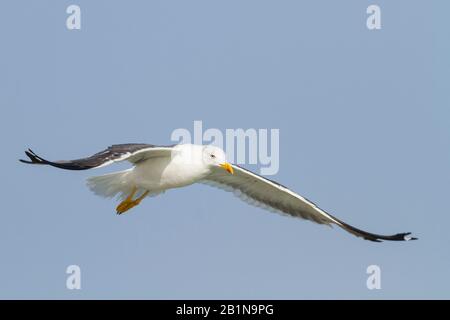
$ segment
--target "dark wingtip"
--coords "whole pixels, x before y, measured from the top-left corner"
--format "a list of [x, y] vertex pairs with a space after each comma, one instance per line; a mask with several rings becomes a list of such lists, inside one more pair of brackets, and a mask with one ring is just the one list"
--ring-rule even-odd
[[19, 159], [20, 162], [28, 164], [45, 164], [45, 160], [36, 155], [31, 149], [28, 149], [25, 153], [30, 160], [27, 160]]
[[393, 235], [383, 235], [367, 232], [352, 226], [342, 221], [335, 218], [338, 222], [341, 227], [357, 236], [361, 237], [366, 240], [374, 242], [391, 241], [403, 241], [418, 240], [418, 238], [411, 236], [411, 232], [402, 233], [398, 233]]
[[405, 241], [418, 240], [418, 238], [417, 237], [413, 237], [411, 236], [411, 232], [408, 232], [404, 233], [399, 233], [394, 235], [388, 236], [375, 235], [378, 237], [374, 238], [367, 238], [365, 239], [370, 240], [376, 242], [382, 242], [382, 240], [391, 241]]
[[419, 240], [417, 239], [419, 238], [410, 236], [411, 234], [411, 232], [407, 232], [407, 233], [400, 234], [403, 235], [403, 240], [406, 241], [415, 240]]

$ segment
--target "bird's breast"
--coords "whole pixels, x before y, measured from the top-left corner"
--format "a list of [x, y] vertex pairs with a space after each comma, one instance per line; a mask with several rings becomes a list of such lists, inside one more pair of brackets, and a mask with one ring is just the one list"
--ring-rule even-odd
[[169, 161], [172, 159], [160, 158], [153, 158], [155, 159], [150, 159], [136, 165], [135, 169], [133, 170], [139, 185], [150, 190], [164, 190], [172, 188], [182, 187], [194, 183], [198, 181], [207, 175], [209, 171], [202, 165], [198, 165], [194, 163], [186, 163], [174, 161]]

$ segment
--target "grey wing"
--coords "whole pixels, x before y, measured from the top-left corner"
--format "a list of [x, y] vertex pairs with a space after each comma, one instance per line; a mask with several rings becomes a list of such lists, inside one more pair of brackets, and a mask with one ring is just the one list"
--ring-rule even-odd
[[401, 233], [387, 236], [370, 233], [356, 228], [344, 222], [329, 214], [310, 201], [278, 183], [258, 175], [237, 165], [233, 165], [234, 171], [234, 175], [229, 174], [220, 169], [216, 170], [211, 174], [205, 178], [204, 183], [221, 188], [227, 191], [232, 191], [243, 200], [254, 205], [260, 206], [292, 216], [301, 218], [321, 224], [334, 224], [355, 235], [371, 241], [379, 242], [383, 240], [401, 241], [406, 240], [416, 240], [407, 233]]
[[39, 156], [30, 149], [24, 153], [29, 157], [30, 160], [19, 159], [22, 163], [48, 165], [59, 168], [70, 170], [84, 170], [106, 166], [115, 162], [127, 160], [132, 163], [136, 163], [152, 157], [170, 156], [172, 150], [172, 146], [157, 146], [149, 144], [134, 143], [130, 144], [121, 144], [113, 145], [104, 150], [97, 153], [89, 157], [72, 160], [49, 161]]

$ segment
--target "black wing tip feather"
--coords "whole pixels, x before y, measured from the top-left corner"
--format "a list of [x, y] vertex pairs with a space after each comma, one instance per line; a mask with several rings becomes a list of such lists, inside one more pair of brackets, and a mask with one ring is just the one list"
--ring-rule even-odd
[[373, 242], [392, 241], [403, 241], [418, 240], [418, 238], [411, 236], [411, 232], [402, 233], [398, 233], [393, 235], [383, 235], [371, 233], [357, 228], [350, 225], [340, 220], [336, 219], [341, 227], [347, 231], [362, 238]]
[[370, 234], [370, 236], [365, 235], [363, 238], [370, 241], [377, 242], [382, 242], [383, 240], [388, 241], [405, 241], [418, 240], [418, 238], [416, 237], [411, 236], [411, 232], [407, 232], [405, 233], [400, 233], [388, 236], [372, 234]]
[[28, 157], [31, 160], [27, 160], [19, 159], [20, 162], [28, 164], [48, 165], [59, 168], [63, 169], [72, 170], [78, 170], [87, 169], [85, 168], [80, 166], [72, 161], [67, 161], [65, 164], [63, 161], [53, 162], [46, 160], [39, 156], [30, 149], [28, 149], [25, 153]]
[[393, 235], [383, 235], [375, 234], [360, 230], [353, 227], [351, 227], [351, 230], [356, 234], [367, 240], [374, 242], [393, 241], [405, 241], [418, 240], [418, 238], [416, 237], [411, 236], [411, 232], [402, 233], [398, 233]]
[[28, 149], [25, 153], [28, 157], [30, 160], [19, 159], [20, 162], [30, 164], [48, 164], [46, 160], [38, 156], [30, 149]]

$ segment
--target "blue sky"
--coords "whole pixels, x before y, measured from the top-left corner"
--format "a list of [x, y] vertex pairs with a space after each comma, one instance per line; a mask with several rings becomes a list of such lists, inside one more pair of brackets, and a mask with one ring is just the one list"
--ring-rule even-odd
[[[154, 298], [237, 298], [293, 299], [324, 298], [450, 298], [449, 206], [447, 202], [450, 177], [449, 41], [448, 4], [420, 1], [100, 1], [79, 1], [83, 18], [81, 30], [67, 31], [65, 24], [68, 1], [11, 1], [4, 3], [0, 15], [2, 49], [0, 54], [1, 166], [2, 222], [0, 226], [0, 298]], [[44, 167], [25, 166], [17, 161], [27, 147], [50, 159], [70, 159], [92, 154], [111, 144], [131, 142], [170, 144], [170, 134], [177, 128], [193, 129], [193, 120], [201, 120], [205, 128], [275, 128], [280, 130], [280, 171], [272, 178], [286, 185], [348, 223], [375, 233], [413, 232], [421, 240], [407, 243], [370, 243], [338, 230], [252, 208], [229, 194], [199, 184], [148, 199], [124, 216], [115, 215], [115, 202], [94, 196], [84, 185], [87, 177], [128, 167], [123, 164], [94, 171], [70, 172]], [[370, 31], [366, 28], [366, 9], [371, 3], [381, 6], [382, 30]], [[73, 264], [81, 266], [82, 290], [66, 289], [66, 267]], [[381, 267], [381, 290], [366, 289], [366, 267], [373, 264]]]

